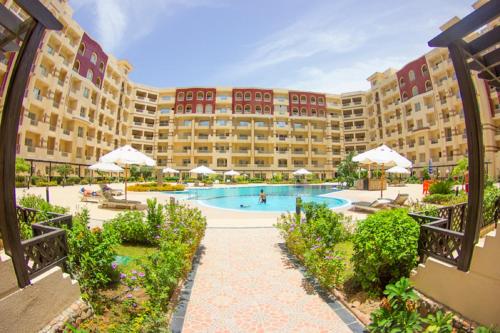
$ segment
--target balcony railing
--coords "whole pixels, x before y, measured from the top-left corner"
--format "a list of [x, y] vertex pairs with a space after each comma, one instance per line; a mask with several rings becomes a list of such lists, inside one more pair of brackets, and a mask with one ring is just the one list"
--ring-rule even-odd
[[22, 241], [21, 244], [24, 254], [24, 261], [25, 267], [31, 279], [45, 272], [55, 266], [62, 265], [67, 258], [68, 250], [66, 238], [66, 230], [62, 228], [62, 224], [69, 228], [72, 228], [72, 216], [53, 213], [49, 212], [43, 215], [48, 219], [41, 221], [38, 220], [40, 212], [33, 209], [21, 207], [16, 207], [17, 222], [30, 226], [33, 232], [33, 237]]

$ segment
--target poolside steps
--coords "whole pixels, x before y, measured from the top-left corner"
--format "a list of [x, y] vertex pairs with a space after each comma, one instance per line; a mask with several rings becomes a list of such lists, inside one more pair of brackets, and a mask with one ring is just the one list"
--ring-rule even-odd
[[469, 272], [462, 272], [454, 266], [433, 258], [428, 258], [424, 263], [419, 265], [411, 278], [417, 290], [426, 296], [452, 309], [464, 317], [488, 326], [500, 326], [500, 273], [500, 236], [493, 230], [480, 239], [475, 247]]
[[56, 266], [31, 280], [32, 284], [24, 288], [18, 288], [17, 281], [11, 259], [3, 252], [0, 255], [0, 332], [37, 332], [43, 328], [80, 298], [80, 290], [78, 282], [74, 280], [67, 274], [62, 272], [61, 268]]

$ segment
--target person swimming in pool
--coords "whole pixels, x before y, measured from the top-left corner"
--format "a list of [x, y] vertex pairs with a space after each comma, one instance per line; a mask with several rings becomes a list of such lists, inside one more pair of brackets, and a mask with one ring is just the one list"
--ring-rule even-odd
[[263, 189], [261, 189], [259, 196], [259, 203], [263, 203], [266, 204], [267, 200], [267, 198], [265, 193]]
[[240, 208], [247, 208], [251, 206], [249, 205], [240, 204]]

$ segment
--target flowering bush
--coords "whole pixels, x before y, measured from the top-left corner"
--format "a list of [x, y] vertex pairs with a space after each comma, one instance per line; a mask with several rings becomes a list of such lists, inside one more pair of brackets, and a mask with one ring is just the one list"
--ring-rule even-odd
[[280, 217], [276, 226], [279, 228], [289, 250], [304, 263], [309, 273], [316, 277], [321, 285], [329, 288], [337, 285], [341, 283], [343, 279], [343, 275], [346, 265], [346, 259], [344, 253], [335, 249], [335, 245], [349, 237], [343, 224], [344, 216], [333, 212], [324, 204], [308, 203], [303, 205], [305, 217], [301, 217], [295, 214], [284, 214]]

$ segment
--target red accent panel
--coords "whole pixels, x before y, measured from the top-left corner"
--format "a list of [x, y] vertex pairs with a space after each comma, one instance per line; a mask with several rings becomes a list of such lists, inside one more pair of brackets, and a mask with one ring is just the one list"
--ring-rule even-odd
[[[416, 85], [418, 89], [418, 94], [426, 93], [425, 83], [428, 79], [432, 83], [428, 69], [429, 67], [426, 61], [425, 55], [419, 58], [407, 64], [396, 73], [398, 81], [398, 85], [400, 93], [401, 99], [403, 97], [403, 93], [407, 94], [409, 100], [413, 96], [412, 92], [412, 88]], [[410, 70], [413, 70], [415, 74], [415, 80], [410, 82], [409, 76]], [[424, 75], [422, 72], [422, 66], [427, 66], [427, 70]], [[405, 81], [403, 87], [401, 84], [401, 77]]]
[[[98, 78], [100, 78], [101, 83], [98, 87], [102, 87], [103, 80], [108, 58], [107, 54], [103, 50], [99, 44], [88, 36], [87, 33], [84, 33], [80, 43], [84, 43], [85, 49], [83, 56], [78, 50], [75, 60], [80, 62], [79, 74], [85, 78], [87, 76], [87, 72], [90, 68], [93, 72], [93, 82], [96, 83]], [[91, 59], [91, 55], [95, 52], [97, 56], [96, 64], [94, 64], [90, 61]], [[101, 63], [103, 63], [103, 68], [102, 72], [99, 68]]]
[[[289, 91], [289, 104], [288, 111], [290, 115], [292, 115], [292, 111], [295, 106], [298, 110], [300, 116], [300, 111], [305, 108], [307, 112], [307, 116], [312, 116], [311, 113], [312, 110], [315, 109], [318, 115], [322, 112], [324, 117], [326, 117], [326, 98], [325, 94], [297, 91]], [[292, 103], [294, 95], [298, 97], [298, 103]], [[315, 104], [311, 102], [311, 97], [314, 97], [316, 100]], [[306, 97], [306, 102], [301, 101], [301, 97]], [[320, 99], [322, 99], [322, 103], [320, 105]]]
[[[203, 108], [203, 113], [206, 113], [206, 106], [211, 104], [212, 108], [212, 112], [210, 113], [215, 113], [216, 95], [216, 88], [184, 88], [180, 89], [176, 89], [176, 99], [174, 109], [174, 113], [177, 113], [177, 106], [182, 105], [185, 114], [186, 106], [191, 105], [192, 109], [191, 113], [196, 113], [196, 105], [202, 104]], [[204, 96], [202, 100], [198, 100], [197, 96], [199, 92], [202, 92]], [[192, 100], [186, 100], [188, 93], [192, 93], [193, 95]], [[207, 101], [207, 93], [212, 92], [212, 99]], [[184, 99], [180, 101], [178, 97], [180, 93], [184, 93]]]
[[[232, 113], [235, 114], [236, 105], [241, 105], [243, 110], [248, 104], [251, 108], [251, 113], [255, 115], [255, 107], [260, 105], [263, 112], [266, 106], [270, 107], [271, 113], [269, 114], [274, 114], [273, 101], [273, 90], [267, 89], [243, 88], [232, 89], [232, 101], [233, 99], [232, 108]], [[242, 97], [243, 96], [241, 100], [236, 101], [236, 94], [241, 93]], [[269, 102], [264, 100], [264, 94], [270, 94]], [[256, 96], [257, 92], [261, 94], [261, 101], [256, 100]], [[250, 100], [245, 100], [245, 93], [250, 93]]]

